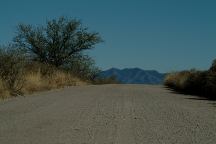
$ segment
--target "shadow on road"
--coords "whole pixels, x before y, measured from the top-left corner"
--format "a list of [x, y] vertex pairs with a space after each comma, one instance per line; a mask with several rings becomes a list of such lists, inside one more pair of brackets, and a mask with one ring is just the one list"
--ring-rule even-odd
[[184, 98], [188, 100], [193, 100], [204, 101], [208, 101], [208, 105], [209, 104], [216, 108], [216, 103], [215, 99], [213, 100], [205, 98], [201, 98], [198, 96], [194, 96], [196, 97]]
[[171, 92], [169, 93], [181, 95], [185, 98], [184, 99], [190, 100], [203, 101], [208, 101], [209, 103], [208, 104], [214, 105], [212, 106], [216, 108], [216, 99], [207, 98], [202, 96], [190, 94], [185, 94], [187, 93], [177, 91], [171, 88], [164, 86], [165, 89], [169, 91]]

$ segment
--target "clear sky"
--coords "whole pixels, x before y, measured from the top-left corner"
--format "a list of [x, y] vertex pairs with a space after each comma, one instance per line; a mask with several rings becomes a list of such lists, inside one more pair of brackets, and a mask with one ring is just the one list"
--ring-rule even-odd
[[216, 58], [216, 0], [0, 0], [0, 44], [5, 44], [12, 40], [15, 34], [17, 24], [21, 23], [37, 25], [41, 25], [45, 24], [47, 20], [64, 16], [80, 19], [84, 26], [89, 27], [91, 31], [99, 32], [105, 42], [98, 45], [89, 53], [96, 61], [97, 65], [103, 69], [107, 69], [112, 67], [125, 68], [138, 67], [144, 69], [154, 69], [163, 72], [168, 72], [176, 70], [181, 70], [194, 68], [201, 69], [207, 69], [211, 64], [212, 60]]

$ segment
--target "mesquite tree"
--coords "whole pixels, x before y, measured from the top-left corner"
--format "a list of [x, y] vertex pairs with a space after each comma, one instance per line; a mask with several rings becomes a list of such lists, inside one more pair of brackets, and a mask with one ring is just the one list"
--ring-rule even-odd
[[15, 44], [26, 51], [28, 56], [39, 62], [51, 64], [59, 67], [67, 63], [71, 60], [73, 56], [83, 52], [84, 50], [93, 49], [96, 44], [101, 42], [102, 40], [98, 33], [94, 32], [88, 32], [88, 28], [82, 27], [81, 22], [75, 19], [69, 19], [61, 16], [58, 20], [54, 19], [47, 22], [46, 26], [36, 26], [22, 24], [18, 25], [17, 35], [14, 39]]

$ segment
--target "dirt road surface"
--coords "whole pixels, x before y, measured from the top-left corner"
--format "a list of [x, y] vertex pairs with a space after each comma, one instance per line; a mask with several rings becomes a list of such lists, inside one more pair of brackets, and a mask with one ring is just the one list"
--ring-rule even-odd
[[20, 97], [6, 101], [0, 102], [0, 144], [216, 144], [216, 103], [211, 101], [201, 100], [196, 97], [177, 94], [171, 92], [161, 86], [137, 85], [103, 85], [101, 86], [94, 86], [72, 87], [48, 92], [44, 92], [25, 97]]

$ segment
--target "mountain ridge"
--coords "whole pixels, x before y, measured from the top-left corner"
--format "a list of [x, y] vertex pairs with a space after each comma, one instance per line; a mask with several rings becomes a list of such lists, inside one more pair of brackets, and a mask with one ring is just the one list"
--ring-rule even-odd
[[125, 68], [121, 69], [115, 68], [111, 68], [101, 72], [101, 77], [107, 78], [113, 76], [115, 76], [117, 80], [121, 83], [126, 84], [162, 84], [164, 79], [165, 75], [164, 73], [159, 73], [158, 71], [154, 70], [145, 70], [135, 67], [137, 68]]

